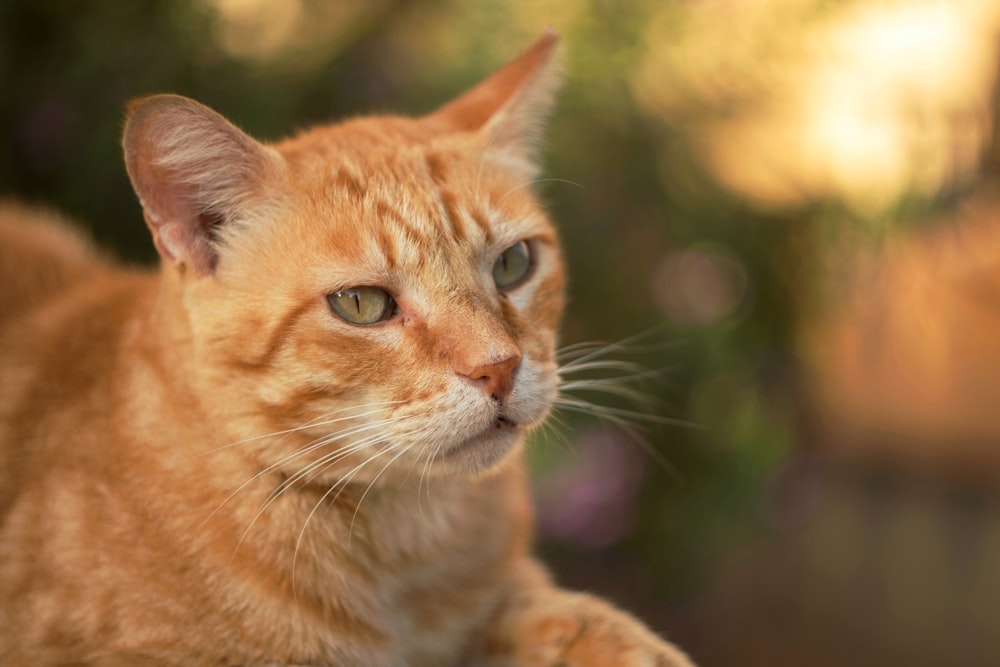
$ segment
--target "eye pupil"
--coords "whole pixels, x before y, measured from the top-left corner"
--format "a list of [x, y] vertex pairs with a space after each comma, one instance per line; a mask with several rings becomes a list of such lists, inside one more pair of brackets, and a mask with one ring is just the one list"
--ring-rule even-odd
[[370, 286], [360, 286], [339, 291], [327, 295], [327, 301], [332, 311], [342, 319], [351, 324], [364, 325], [370, 325], [390, 319], [396, 312], [396, 303], [384, 289]]

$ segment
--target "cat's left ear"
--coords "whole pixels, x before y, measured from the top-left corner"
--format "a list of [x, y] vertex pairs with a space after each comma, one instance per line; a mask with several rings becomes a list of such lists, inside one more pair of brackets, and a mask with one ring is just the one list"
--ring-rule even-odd
[[537, 41], [517, 58], [459, 97], [440, 108], [427, 118], [434, 122], [440, 122], [452, 130], [476, 132], [482, 136], [489, 152], [506, 162], [530, 172], [537, 171], [538, 155], [545, 123], [551, 113], [560, 81], [558, 62], [558, 35], [548, 28]]
[[216, 112], [190, 99], [175, 95], [158, 95], [135, 101], [130, 105], [123, 138], [123, 145], [127, 171], [138, 196], [157, 248], [164, 259], [192, 270], [199, 276], [215, 273], [223, 238], [236, 221], [248, 219], [266, 205], [266, 185], [275, 181], [284, 161], [277, 153], [248, 136]]

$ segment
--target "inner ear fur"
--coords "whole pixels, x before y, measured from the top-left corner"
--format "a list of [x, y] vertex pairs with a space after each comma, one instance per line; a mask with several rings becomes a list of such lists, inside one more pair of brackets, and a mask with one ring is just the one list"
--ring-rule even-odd
[[246, 215], [265, 200], [265, 183], [280, 166], [281, 156], [244, 133], [216, 112], [190, 99], [175, 95], [158, 95], [134, 101], [129, 107], [123, 138], [126, 168], [159, 252], [164, 259], [187, 266], [202, 275], [214, 273], [218, 258], [220, 228]]

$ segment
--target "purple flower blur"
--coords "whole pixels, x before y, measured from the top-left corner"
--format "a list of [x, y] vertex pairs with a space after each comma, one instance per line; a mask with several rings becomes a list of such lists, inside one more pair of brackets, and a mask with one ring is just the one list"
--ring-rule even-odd
[[637, 518], [639, 494], [646, 476], [645, 466], [648, 461], [636, 444], [620, 431], [602, 427], [585, 431], [574, 445], [573, 452], [558, 466], [537, 475], [534, 482], [540, 532], [544, 538], [587, 549], [602, 549], [618, 543], [629, 533]]

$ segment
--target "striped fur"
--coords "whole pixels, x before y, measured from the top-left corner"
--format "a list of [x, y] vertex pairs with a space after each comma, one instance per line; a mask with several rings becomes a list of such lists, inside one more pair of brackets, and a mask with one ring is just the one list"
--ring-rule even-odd
[[[0, 211], [0, 283], [5, 290], [0, 339], [0, 665], [685, 665], [687, 660], [632, 619], [593, 598], [557, 590], [530, 557], [531, 515], [520, 452], [523, 433], [544, 420], [557, 392], [555, 341], [563, 300], [563, 265], [555, 231], [531, 193], [536, 131], [552, 103], [554, 38], [548, 33], [527, 53], [468, 93], [426, 118], [374, 117], [318, 128], [273, 145], [259, 144], [211, 110], [184, 98], [163, 95], [134, 103], [124, 134], [125, 162], [163, 262], [156, 274], [111, 267], [38, 213], [9, 207]], [[394, 296], [399, 312], [373, 327], [350, 324], [331, 312], [326, 295], [355, 286], [379, 286]], [[534, 271], [521, 286], [501, 292], [490, 271], [503, 250], [525, 239], [534, 252]]]

